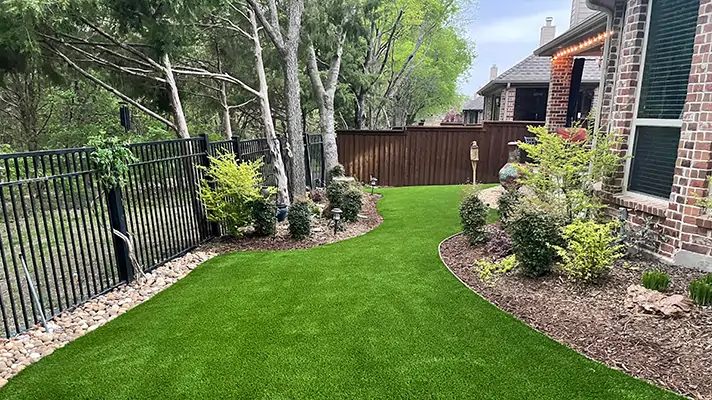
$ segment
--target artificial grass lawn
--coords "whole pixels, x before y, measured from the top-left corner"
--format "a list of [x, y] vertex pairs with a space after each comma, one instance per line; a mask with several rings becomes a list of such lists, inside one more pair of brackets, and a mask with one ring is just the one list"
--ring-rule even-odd
[[149, 399], [154, 398], [270, 398], [370, 398], [571, 399], [673, 399], [677, 396], [594, 362], [541, 335], [483, 300], [455, 279], [439, 261], [437, 245], [442, 239], [459, 230], [457, 210], [461, 186], [386, 189], [378, 208], [386, 220], [377, 230], [355, 239], [310, 250], [236, 253], [214, 258], [156, 297], [22, 371], [0, 391], [0, 398], [14, 399], [75, 398]]

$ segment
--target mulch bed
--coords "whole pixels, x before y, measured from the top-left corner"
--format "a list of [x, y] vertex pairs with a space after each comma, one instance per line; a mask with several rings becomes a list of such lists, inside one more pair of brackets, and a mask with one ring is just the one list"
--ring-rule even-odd
[[330, 221], [324, 218], [315, 218], [312, 222], [312, 234], [304, 240], [293, 240], [289, 234], [287, 220], [277, 224], [277, 234], [273, 237], [257, 237], [248, 232], [241, 238], [229, 237], [219, 238], [201, 247], [201, 249], [219, 254], [237, 251], [305, 249], [340, 241], [359, 236], [370, 231], [382, 223], [383, 219], [376, 210], [376, 204], [381, 195], [363, 194], [363, 206], [357, 222], [346, 224], [346, 231], [340, 231], [334, 234], [333, 225], [330, 225]]
[[667, 265], [653, 260], [638, 260], [618, 263], [604, 280], [594, 285], [585, 286], [573, 283], [555, 271], [551, 275], [536, 279], [529, 279], [517, 274], [504, 275], [494, 283], [483, 283], [472, 267], [475, 260], [487, 257], [482, 247], [470, 247], [465, 236], [459, 235], [442, 242], [441, 255], [448, 268], [472, 289], [490, 302], [552, 338], [593, 359], [681, 394], [699, 399], [712, 400], [712, 308], [694, 307], [692, 312], [683, 317], [667, 318], [637, 313], [624, 307], [627, 288], [633, 284], [640, 284], [641, 274], [646, 269], [658, 268], [670, 274], [672, 281], [669, 294], [686, 294], [689, 282], [701, 276], [701, 272], [681, 267]]

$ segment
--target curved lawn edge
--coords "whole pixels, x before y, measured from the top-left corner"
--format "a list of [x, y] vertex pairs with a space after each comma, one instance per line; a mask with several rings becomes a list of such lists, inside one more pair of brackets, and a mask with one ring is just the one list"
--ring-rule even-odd
[[188, 277], [135, 309], [26, 369], [0, 391], [2, 399], [69, 398], [370, 398], [381, 398], [578, 399], [671, 399], [679, 397], [588, 359], [541, 334], [463, 288], [442, 270], [438, 243], [457, 229], [456, 213], [436, 214], [439, 209], [455, 210], [461, 187], [389, 189], [378, 206], [385, 222], [364, 236], [299, 252], [236, 252], [207, 260]]
[[477, 296], [502, 312], [519, 321], [531, 329], [563, 346], [593, 362], [597, 363], [603, 367], [613, 369], [621, 372], [632, 378], [636, 379], [674, 394], [682, 396], [681, 394], [661, 387], [654, 383], [645, 379], [630, 374], [626, 371], [620, 369], [615, 366], [607, 364], [578, 351], [570, 346], [568, 344], [550, 336], [545, 332], [531, 325], [517, 316], [517, 315], [503, 309], [478, 292], [473, 287], [469, 285], [457, 274], [456, 274], [443, 258], [442, 247], [444, 243], [456, 237], [464, 234], [464, 232], [460, 232], [449, 236], [441, 241], [438, 245], [438, 254], [442, 263], [449, 272], [464, 286]]

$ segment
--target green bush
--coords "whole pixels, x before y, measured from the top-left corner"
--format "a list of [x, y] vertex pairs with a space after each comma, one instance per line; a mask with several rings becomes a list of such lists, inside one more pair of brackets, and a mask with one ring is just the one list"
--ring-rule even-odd
[[508, 225], [508, 229], [513, 251], [516, 256], [520, 269], [524, 275], [532, 277], [542, 276], [548, 273], [558, 254], [553, 246], [562, 245], [561, 228], [563, 219], [560, 214], [532, 203], [523, 201], [519, 204]]
[[230, 234], [236, 236], [242, 236], [241, 228], [248, 226], [252, 221], [252, 213], [251, 206], [252, 202], [261, 198], [260, 190], [262, 185], [261, 169], [263, 164], [261, 160], [252, 162], [246, 161], [238, 163], [231, 154], [223, 154], [216, 157], [210, 157], [210, 166], [202, 167], [207, 174], [202, 181], [199, 190], [199, 195], [207, 211], [209, 220], [220, 223], [225, 226]]
[[275, 235], [276, 231], [276, 205], [269, 199], [267, 199], [262, 197], [255, 200], [251, 203], [253, 224], [256, 236], [266, 237]]
[[345, 194], [348, 190], [350, 186], [349, 182], [341, 181], [332, 181], [327, 187], [326, 192], [326, 196], [330, 204], [330, 208], [336, 207], [341, 208], [343, 198]]
[[521, 199], [521, 195], [518, 191], [513, 189], [514, 190], [507, 190], [502, 194], [498, 200], [498, 210], [500, 219], [500, 223], [502, 227], [506, 228], [507, 224], [508, 224], [517, 205]]
[[491, 262], [487, 260], [479, 260], [475, 262], [474, 267], [475, 271], [479, 274], [481, 280], [485, 283], [494, 284], [501, 275], [508, 273], [518, 266], [515, 255], [511, 255], [498, 262]]
[[291, 237], [297, 240], [301, 240], [309, 236], [311, 232], [311, 219], [312, 213], [309, 200], [304, 199], [298, 199], [289, 208], [288, 214], [289, 230]]
[[525, 151], [528, 157], [537, 167], [533, 168], [523, 165], [517, 168], [521, 175], [519, 180], [523, 185], [532, 189], [539, 200], [561, 211], [569, 223], [574, 220], [598, 216], [604, 205], [600, 198], [595, 194], [594, 185], [609, 178], [615, 173], [625, 160], [619, 153], [612, 150], [622, 139], [616, 136], [614, 131], [607, 132], [602, 130], [596, 131], [589, 130], [585, 141], [577, 142], [566, 139], [554, 132], [548, 132], [544, 126], [528, 128], [530, 133], [536, 134], [537, 144], [519, 143], [520, 149]]
[[662, 292], [667, 291], [668, 288], [671, 281], [670, 275], [660, 270], [651, 270], [643, 273], [642, 276], [642, 283], [644, 287], [650, 290], [654, 290]]
[[712, 305], [712, 274], [708, 274], [703, 277], [699, 279], [694, 281], [690, 283], [689, 290], [690, 296], [695, 303], [702, 306]]
[[335, 177], [344, 177], [345, 175], [345, 169], [343, 165], [339, 164], [338, 164], [326, 172], [326, 181], [327, 185], [330, 184]]
[[361, 211], [362, 207], [362, 200], [363, 192], [354, 186], [349, 186], [344, 195], [341, 202], [341, 206], [343, 213], [343, 219], [348, 222], [358, 222], [358, 215]]
[[488, 208], [478, 197], [479, 191], [472, 190], [466, 193], [459, 207], [459, 212], [463, 233], [468, 237], [470, 244], [475, 245], [485, 243], [488, 238], [485, 228], [487, 224], [487, 216]]
[[613, 222], [603, 224], [590, 220], [583, 221], [577, 220], [562, 229], [562, 237], [565, 242], [565, 246], [552, 245], [562, 260], [560, 267], [569, 278], [575, 281], [590, 282], [599, 278], [609, 272], [614, 261], [623, 256], [621, 250], [624, 246], [615, 243], [618, 239], [615, 233], [619, 223]]

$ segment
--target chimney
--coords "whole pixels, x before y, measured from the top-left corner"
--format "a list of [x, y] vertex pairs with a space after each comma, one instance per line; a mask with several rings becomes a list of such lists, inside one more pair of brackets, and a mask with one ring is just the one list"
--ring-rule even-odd
[[547, 17], [545, 25], [541, 28], [540, 35], [540, 46], [542, 46], [550, 41], [555, 37], [556, 33], [556, 26], [552, 25], [553, 17]]
[[493, 64], [490, 69], [490, 81], [494, 80], [499, 74], [498, 73], [498, 68], [496, 64]]

